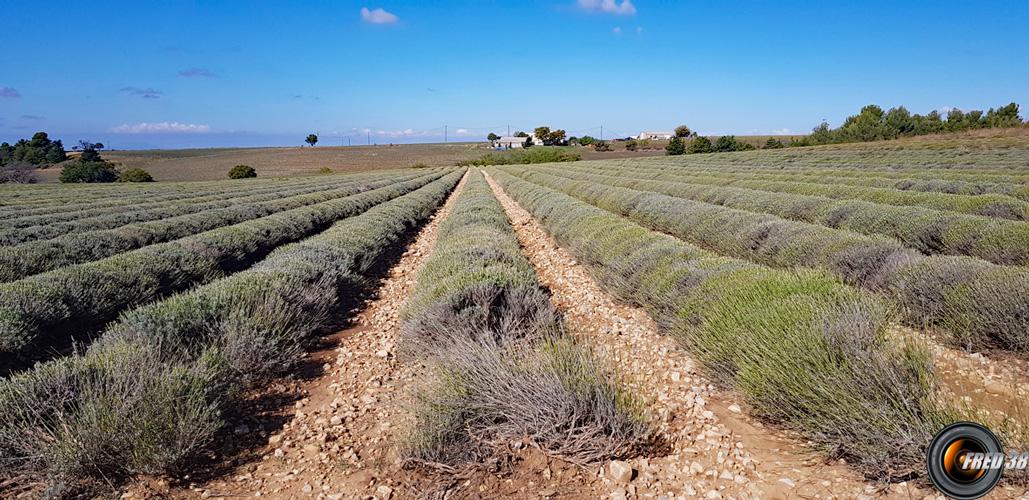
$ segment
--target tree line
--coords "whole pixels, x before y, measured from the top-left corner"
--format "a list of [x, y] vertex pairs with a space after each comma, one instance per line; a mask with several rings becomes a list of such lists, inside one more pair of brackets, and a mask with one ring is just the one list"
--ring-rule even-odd
[[949, 132], [959, 132], [979, 129], [1019, 127], [1026, 124], [1019, 115], [1019, 105], [1013, 102], [1004, 106], [988, 109], [985, 113], [979, 109], [966, 112], [956, 108], [949, 110], [945, 116], [938, 111], [934, 110], [925, 115], [911, 113], [902, 105], [885, 111], [878, 105], [869, 105], [862, 108], [858, 114], [847, 117], [842, 126], [832, 129], [825, 121], [813, 129], [811, 134], [791, 141], [790, 146], [804, 146], [856, 142], [866, 142]]

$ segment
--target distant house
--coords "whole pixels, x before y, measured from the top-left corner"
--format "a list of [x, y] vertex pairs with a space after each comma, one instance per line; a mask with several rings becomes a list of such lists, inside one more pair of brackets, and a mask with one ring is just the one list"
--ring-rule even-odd
[[534, 145], [541, 145], [542, 143], [535, 136], [527, 137], [505, 136], [491, 142], [491, 146], [494, 148], [503, 149], [508, 149], [523, 148], [527, 140], [531, 139]]
[[640, 133], [637, 137], [638, 140], [645, 140], [654, 139], [665, 140], [670, 139], [675, 136], [673, 132], [655, 131], [645, 131]]

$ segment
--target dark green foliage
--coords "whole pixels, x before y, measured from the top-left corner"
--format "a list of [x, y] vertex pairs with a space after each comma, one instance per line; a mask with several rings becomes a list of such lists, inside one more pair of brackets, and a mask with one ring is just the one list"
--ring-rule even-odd
[[935, 110], [926, 115], [912, 114], [902, 106], [885, 111], [880, 106], [870, 105], [863, 107], [857, 115], [849, 116], [839, 128], [832, 129], [824, 122], [814, 129], [810, 135], [805, 138], [791, 141], [791, 146], [801, 146], [840, 143], [877, 141], [944, 132], [956, 132], [986, 128], [1001, 128], [1022, 126], [1023, 122], [1019, 115], [1019, 106], [1015, 102], [995, 109], [991, 107], [985, 114], [977, 109], [966, 113], [959, 109], [950, 110], [945, 119]]
[[236, 165], [229, 171], [228, 175], [230, 179], [235, 179], [256, 178], [257, 174], [254, 168], [247, 165]]
[[733, 136], [720, 136], [715, 142], [712, 149], [716, 152], [728, 152], [752, 150], [756, 148], [752, 145], [738, 140]]
[[783, 142], [777, 138], [773, 137], [769, 137], [765, 144], [764, 143], [763, 149], [781, 149], [785, 147]]
[[119, 181], [122, 182], [154, 182], [153, 178], [146, 170], [139, 168], [130, 168], [122, 171]]
[[685, 125], [681, 125], [676, 127], [673, 135], [677, 138], [683, 138], [683, 139], [691, 137], [693, 133], [689, 127]]
[[678, 136], [672, 138], [666, 146], [666, 155], [680, 155], [685, 154], [686, 150], [686, 144], [684, 139]]
[[493, 141], [499, 140], [500, 137], [496, 134], [492, 132], [488, 134], [487, 139], [487, 140], [492, 142]]
[[317, 135], [313, 134], [309, 134], [305, 139], [305, 142], [309, 144], [311, 147], [315, 146], [318, 141], [319, 140]]
[[626, 141], [625, 148], [628, 151], [636, 151], [638, 148], [639, 144], [637, 140], [633, 139]]
[[595, 151], [602, 152], [608, 152], [612, 150], [608, 142], [603, 140], [598, 141], [594, 142], [594, 147]]
[[687, 152], [691, 154], [702, 153], [709, 153], [714, 151], [711, 141], [707, 137], [699, 136], [690, 141]]
[[64, 166], [59, 177], [60, 182], [65, 183], [104, 183], [115, 182], [119, 180], [120, 174], [111, 162], [101, 161], [82, 161], [81, 159]]
[[583, 146], [587, 146], [594, 145], [597, 141], [596, 139], [589, 135], [578, 138], [578, 143]]
[[55, 164], [63, 161], [67, 158], [61, 140], [50, 140], [46, 132], [37, 132], [28, 140], [22, 139], [16, 142], [13, 146], [7, 143], [0, 144], [0, 167], [10, 164], [16, 165], [20, 164], [36, 166], [43, 166]]

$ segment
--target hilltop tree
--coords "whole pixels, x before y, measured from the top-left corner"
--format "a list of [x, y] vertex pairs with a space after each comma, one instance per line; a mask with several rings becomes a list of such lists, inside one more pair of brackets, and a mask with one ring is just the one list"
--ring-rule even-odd
[[586, 135], [578, 139], [578, 143], [583, 146], [589, 146], [595, 144], [597, 141], [594, 137]]
[[516, 137], [520, 137], [525, 138], [530, 137], [528, 136], [530, 135], [523, 131], [516, 131], [514, 135]]
[[670, 140], [665, 149], [667, 155], [683, 155], [686, 151], [686, 141], [681, 137], [677, 135]]
[[310, 134], [306, 137], [305, 142], [307, 143], [311, 146], [313, 147], [318, 141], [318, 136], [314, 134]]
[[556, 129], [558, 130], [551, 131], [547, 143], [549, 145], [563, 145], [566, 141], [566, 131], [562, 129]]
[[491, 142], [499, 140], [500, 137], [496, 134], [491, 132], [491, 133], [488, 134], [487, 139]]
[[681, 125], [675, 128], [674, 133], [675, 137], [680, 138], [687, 138], [691, 137], [692, 133], [691, 129], [685, 125]]
[[785, 147], [785, 145], [782, 141], [777, 138], [773, 137], [769, 137], [764, 145], [763, 149], [780, 149]]

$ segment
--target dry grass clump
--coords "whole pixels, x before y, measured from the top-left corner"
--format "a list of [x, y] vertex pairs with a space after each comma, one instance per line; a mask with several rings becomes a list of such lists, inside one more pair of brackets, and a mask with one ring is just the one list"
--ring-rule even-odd
[[120, 254], [101, 260], [62, 268], [9, 283], [0, 284], [0, 358], [13, 362], [47, 347], [56, 335], [88, 334], [95, 328], [115, 318], [119, 312], [244, 268], [280, 245], [301, 239], [324, 229], [339, 219], [360, 213], [374, 206], [424, 186], [442, 174], [436, 173], [342, 198], [284, 211], [272, 215]]
[[998, 347], [1018, 351], [1029, 351], [1029, 272], [1023, 269], [999, 266], [969, 257], [925, 256], [891, 239], [868, 236], [690, 200], [583, 180], [575, 180], [538, 171], [519, 171], [519, 175], [543, 185], [554, 188], [599, 207], [722, 254], [781, 268], [809, 267], [829, 270], [849, 284], [884, 294], [899, 303], [904, 321], [917, 327], [931, 326], [943, 330], [957, 343], [967, 347]]
[[649, 308], [664, 330], [680, 339], [707, 367], [713, 378], [741, 392], [758, 415], [801, 432], [831, 456], [845, 458], [869, 476], [879, 478], [901, 478], [920, 473], [925, 448], [934, 432], [953, 415], [937, 403], [929, 355], [921, 345], [899, 344], [887, 338], [886, 331], [892, 317], [888, 307], [871, 295], [848, 287], [824, 272], [786, 272], [714, 255], [547, 188], [518, 179], [502, 170], [495, 177], [523, 206], [535, 214], [561, 244], [594, 269], [601, 282], [623, 298]]
[[574, 341], [562, 328], [560, 319], [522, 251], [504, 212], [480, 172], [472, 172], [448, 219], [440, 225], [435, 249], [418, 274], [418, 285], [403, 314], [402, 339], [405, 355], [425, 361], [436, 375], [434, 383], [421, 393], [414, 424], [403, 453], [414, 462], [447, 469], [476, 466], [501, 453], [513, 441], [525, 439], [547, 453], [581, 464], [628, 455], [638, 450], [650, 436], [639, 404], [623, 392], [585, 346]]
[[174, 473], [187, 466], [226, 422], [226, 412], [232, 409], [245, 388], [260, 384], [297, 363], [311, 337], [333, 321], [341, 303], [361, 291], [367, 270], [416, 225], [427, 219], [461, 177], [455, 172], [408, 194], [378, 205], [360, 215], [342, 221], [317, 236], [280, 248], [251, 269], [124, 314], [86, 353], [48, 362], [0, 383], [0, 480], [24, 474], [28, 482], [43, 482], [54, 494], [97, 493], [136, 473]]

